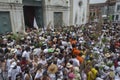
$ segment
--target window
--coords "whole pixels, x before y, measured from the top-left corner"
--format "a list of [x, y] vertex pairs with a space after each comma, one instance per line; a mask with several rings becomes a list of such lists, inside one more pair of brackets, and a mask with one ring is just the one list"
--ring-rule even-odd
[[119, 15], [116, 15], [116, 20], [120, 19], [119, 18]]
[[95, 12], [94, 11], [93, 16], [95, 16]]
[[112, 15], [112, 19], [113, 21], [115, 16], [113, 15]]
[[120, 11], [120, 5], [117, 5], [117, 11]]
[[90, 11], [90, 16], [92, 16], [92, 13]]

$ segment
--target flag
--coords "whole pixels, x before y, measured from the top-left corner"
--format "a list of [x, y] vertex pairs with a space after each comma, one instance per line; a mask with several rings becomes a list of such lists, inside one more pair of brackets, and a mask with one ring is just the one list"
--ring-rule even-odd
[[34, 28], [38, 29], [38, 25], [37, 24], [35, 16], [34, 19], [34, 26], [33, 24]]

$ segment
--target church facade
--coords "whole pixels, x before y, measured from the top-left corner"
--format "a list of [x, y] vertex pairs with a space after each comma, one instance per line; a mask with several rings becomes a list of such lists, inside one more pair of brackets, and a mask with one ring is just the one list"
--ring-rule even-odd
[[27, 27], [31, 28], [35, 27], [40, 28], [47, 28], [49, 26], [53, 28], [61, 27], [62, 26], [79, 25], [87, 23], [87, 14], [89, 10], [88, 9], [88, 4], [89, 0], [0, 0], [0, 21], [1, 19], [0, 26], [0, 34], [8, 32], [25, 32], [25, 30]]

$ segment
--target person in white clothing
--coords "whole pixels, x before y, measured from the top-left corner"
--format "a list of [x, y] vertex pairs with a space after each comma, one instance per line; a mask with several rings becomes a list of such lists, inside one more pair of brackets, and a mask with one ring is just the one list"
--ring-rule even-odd
[[21, 78], [21, 74], [22, 72], [20, 67], [19, 65], [18, 67], [16, 62], [13, 62], [11, 65], [9, 70], [8, 71], [8, 79], [11, 80], [16, 80], [19, 75], [19, 78]]
[[42, 64], [38, 64], [37, 69], [37, 71], [35, 76], [35, 80], [37, 80], [41, 78], [43, 74]]
[[73, 54], [72, 59], [69, 60], [73, 62], [73, 66], [78, 66], [79, 67], [80, 66], [79, 59], [78, 61], [75, 55], [74, 56]]
[[116, 70], [115, 80], [120, 80], [120, 67], [117, 67]]
[[22, 57], [24, 57], [28, 60], [30, 60], [30, 52], [29, 54], [30, 48], [28, 47], [27, 46], [24, 52], [23, 51]]

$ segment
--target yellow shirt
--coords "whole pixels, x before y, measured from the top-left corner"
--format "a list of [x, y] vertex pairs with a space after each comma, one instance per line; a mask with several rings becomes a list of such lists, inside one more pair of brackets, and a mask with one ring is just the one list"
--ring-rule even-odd
[[97, 73], [98, 75], [98, 71], [94, 68], [91, 69], [91, 70], [93, 74], [94, 79], [96, 79]]
[[94, 80], [94, 77], [92, 71], [89, 71], [87, 75], [87, 80]]

